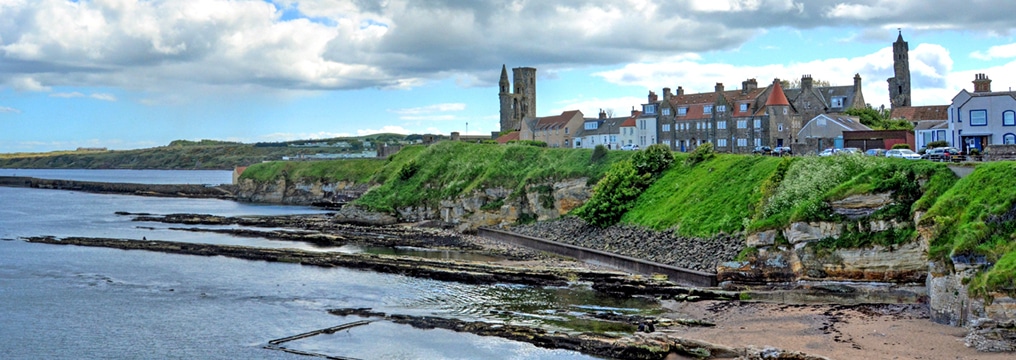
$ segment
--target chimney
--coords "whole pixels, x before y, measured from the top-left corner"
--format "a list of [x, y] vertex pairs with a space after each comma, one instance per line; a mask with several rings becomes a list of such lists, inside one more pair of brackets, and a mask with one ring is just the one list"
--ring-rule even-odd
[[986, 75], [982, 73], [975, 74], [975, 80], [973, 81], [974, 87], [974, 93], [988, 92], [992, 92], [990, 86], [991, 81]]
[[715, 86], [715, 91], [718, 93], [720, 93], [724, 91], [724, 86], [723, 84], [718, 82]]
[[807, 75], [803, 75], [801, 79], [801, 89], [806, 91], [811, 89], [813, 84], [813, 80], [811, 75], [809, 74]]
[[854, 80], [854, 90], [856, 93], [860, 93], [861, 89], [861, 77], [859, 73], [855, 73]]
[[665, 87], [664, 89], [663, 87], [664, 100], [667, 101], [672, 97], [671, 89], [669, 87]]
[[682, 86], [678, 86], [676, 95], [679, 96], [683, 96], [684, 94], [684, 90]]
[[652, 91], [649, 91], [648, 99], [648, 103], [654, 103], [658, 102], [658, 97], [656, 93]]
[[599, 119], [606, 119], [607, 117], [607, 115], [605, 111], [606, 110], [600, 109], [599, 115]]
[[633, 105], [631, 112], [631, 116], [634, 116], [638, 115], [638, 111], [636, 110], [634, 106]]
[[757, 89], [758, 85], [756, 79], [752, 78], [750, 79], [746, 79], [748, 80], [742, 82], [742, 94], [746, 94], [751, 91]]

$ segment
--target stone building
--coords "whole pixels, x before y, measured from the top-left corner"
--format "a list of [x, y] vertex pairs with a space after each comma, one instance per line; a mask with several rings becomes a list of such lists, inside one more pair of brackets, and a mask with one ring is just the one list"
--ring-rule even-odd
[[509, 82], [506, 66], [503, 65], [499, 83], [500, 113], [500, 128], [502, 132], [521, 130], [523, 119], [536, 117], [536, 69], [528, 67], [513, 68], [513, 83]]
[[894, 77], [887, 79], [890, 98], [891, 109], [895, 109], [899, 107], [906, 107], [911, 106], [911, 83], [909, 67], [909, 44], [903, 40], [901, 30], [898, 37], [893, 44]]
[[570, 110], [556, 116], [540, 117], [530, 117], [523, 120], [521, 129], [519, 135], [519, 140], [532, 140], [545, 142], [547, 146], [556, 148], [561, 147], [568, 148], [573, 147], [573, 141], [576, 135], [583, 126], [585, 120], [580, 110]]

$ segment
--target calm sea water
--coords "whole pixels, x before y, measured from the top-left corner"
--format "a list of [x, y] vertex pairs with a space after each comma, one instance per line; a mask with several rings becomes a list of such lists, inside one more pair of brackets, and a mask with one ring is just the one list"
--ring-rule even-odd
[[[585, 287], [543, 288], [504, 285], [476, 286], [345, 269], [326, 269], [289, 264], [108, 249], [31, 244], [16, 239], [40, 235], [136, 238], [281, 247], [306, 247], [310, 245], [167, 230], [165, 225], [131, 222], [129, 217], [113, 215], [115, 211], [144, 212], [160, 214], [184, 212], [223, 215], [262, 215], [318, 212], [310, 208], [254, 205], [215, 200], [153, 198], [0, 187], [0, 252], [0, 359], [38, 359], [259, 358], [306, 359], [299, 356], [261, 348], [270, 340], [360, 319], [330, 316], [324, 311], [331, 308], [366, 307], [390, 313], [445, 316], [471, 320], [505, 321], [546, 325], [561, 320], [561, 314], [584, 308], [613, 309], [620, 311], [652, 311], [656, 305], [640, 299], [605, 299]], [[542, 349], [529, 344], [440, 330], [419, 330], [383, 321], [345, 331], [286, 344], [291, 348], [333, 355], [369, 359], [580, 359], [589, 357], [569, 351]], [[121, 182], [184, 183], [183, 179], [207, 179], [195, 183], [214, 183], [222, 180], [188, 171], [160, 173], [154, 181], [150, 172], [53, 171], [49, 178], [106, 179], [111, 176]], [[494, 310], [511, 317], [491, 315]]]

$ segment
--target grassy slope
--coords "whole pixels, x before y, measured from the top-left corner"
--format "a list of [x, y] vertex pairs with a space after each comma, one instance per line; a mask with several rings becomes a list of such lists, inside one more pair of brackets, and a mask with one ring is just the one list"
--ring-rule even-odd
[[377, 159], [346, 159], [342, 160], [316, 161], [281, 161], [261, 163], [250, 166], [242, 175], [240, 179], [250, 179], [260, 182], [266, 182], [273, 181], [280, 176], [285, 176], [288, 181], [306, 180], [313, 181], [319, 180], [326, 181], [346, 181], [358, 183], [367, 183], [385, 166], [385, 161]]
[[708, 237], [721, 232], [734, 233], [744, 229], [745, 220], [752, 217], [754, 207], [761, 197], [760, 184], [772, 175], [781, 159], [772, 157], [719, 154], [714, 158], [690, 167], [682, 165], [683, 158], [676, 159], [674, 166], [642, 194], [634, 208], [622, 218], [622, 222], [650, 227], [659, 230], [677, 228], [680, 235]]
[[521, 195], [526, 185], [544, 181], [585, 177], [599, 179], [612, 162], [631, 156], [630, 152], [611, 151], [606, 158], [594, 163], [590, 162], [592, 150], [584, 149], [551, 149], [520, 145], [494, 145], [453, 142], [442, 142], [425, 148], [413, 147], [402, 151], [391, 159], [374, 180], [382, 185], [370, 191], [356, 202], [373, 210], [391, 212], [398, 208], [413, 205], [437, 205], [440, 200], [452, 198], [479, 189], [494, 187], [502, 187], [514, 190], [516, 196]]
[[242, 166], [299, 154], [311, 154], [319, 152], [335, 152], [334, 148], [321, 149], [311, 148], [258, 147], [250, 145], [194, 145], [190, 146], [170, 146], [135, 150], [92, 152], [69, 152], [0, 154], [0, 168], [47, 168], [120, 169], [216, 169], [231, 170], [236, 166]]

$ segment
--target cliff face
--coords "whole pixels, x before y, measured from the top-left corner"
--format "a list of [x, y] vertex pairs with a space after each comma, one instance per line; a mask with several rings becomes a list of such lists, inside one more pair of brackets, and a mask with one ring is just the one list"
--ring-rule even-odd
[[368, 185], [341, 181], [335, 182], [307, 181], [290, 182], [280, 176], [275, 182], [259, 182], [249, 179], [240, 180], [237, 186], [237, 199], [241, 201], [295, 205], [329, 204], [342, 204], [355, 199], [367, 191]]

